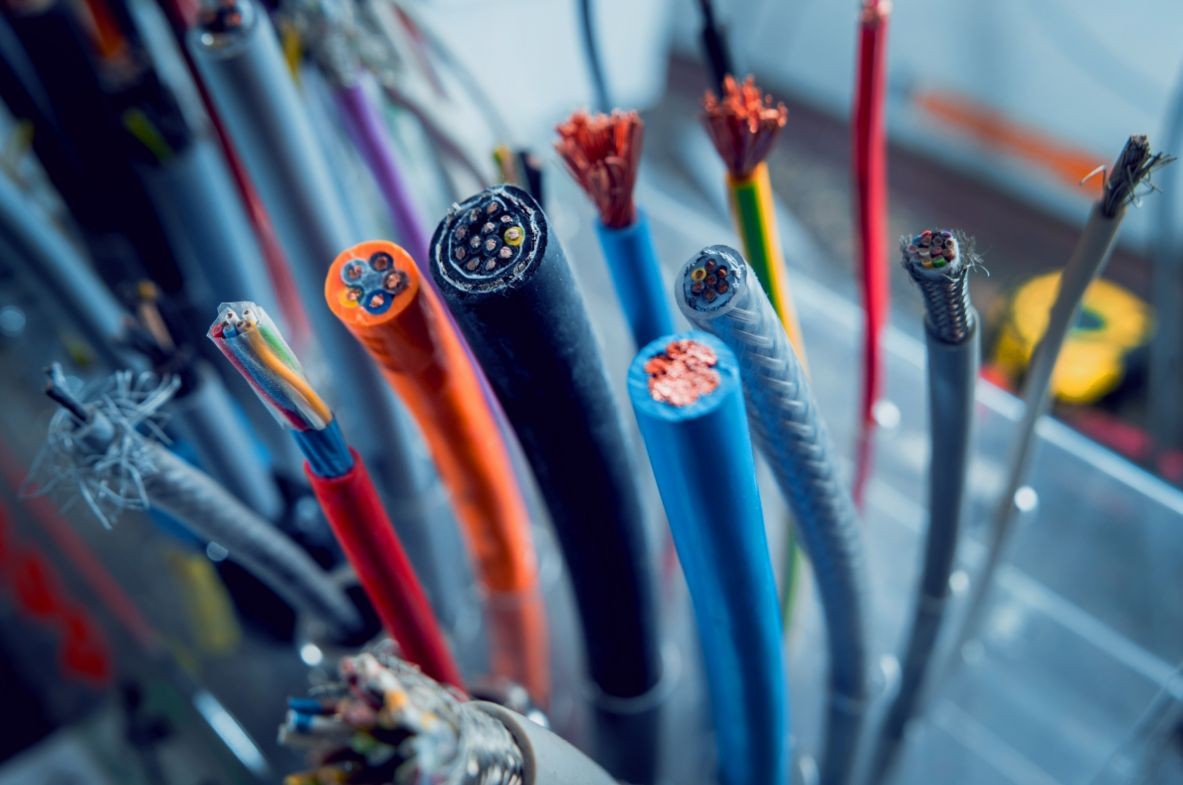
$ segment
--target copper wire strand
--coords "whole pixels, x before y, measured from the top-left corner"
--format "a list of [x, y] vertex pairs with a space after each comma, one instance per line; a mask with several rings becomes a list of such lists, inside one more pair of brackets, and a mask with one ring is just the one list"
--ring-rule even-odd
[[555, 147], [574, 179], [594, 202], [603, 224], [610, 228], [624, 228], [636, 221], [636, 209], [633, 197], [643, 138], [643, 123], [636, 111], [615, 110], [610, 114], [590, 114], [580, 109], [556, 128], [559, 138]]
[[724, 80], [723, 96], [717, 97], [711, 90], [706, 92], [703, 102], [705, 127], [713, 143], [733, 178], [746, 177], [767, 157], [780, 131], [787, 123], [788, 110], [784, 104], [761, 92], [751, 75], [741, 85], [731, 75]]
[[685, 339], [670, 342], [665, 350], [653, 356], [645, 363], [644, 368], [649, 377], [648, 389], [652, 399], [677, 407], [688, 406], [711, 394], [718, 388], [721, 378], [715, 367], [718, 363], [718, 356], [712, 348], [697, 341]]

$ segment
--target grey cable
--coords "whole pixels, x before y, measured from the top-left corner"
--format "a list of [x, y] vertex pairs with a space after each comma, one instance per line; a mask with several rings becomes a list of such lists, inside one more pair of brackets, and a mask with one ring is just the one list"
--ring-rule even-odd
[[[1156, 458], [1176, 446], [1183, 435], [1182, 416], [1178, 402], [1178, 392], [1183, 379], [1180, 375], [1180, 367], [1183, 363], [1183, 319], [1179, 312], [1178, 297], [1183, 288], [1183, 243], [1176, 227], [1183, 201], [1178, 191], [1183, 184], [1183, 175], [1177, 170], [1172, 170], [1161, 198], [1157, 200], [1154, 231], [1152, 281], [1155, 329], [1150, 348], [1149, 433], [1154, 435]], [[1167, 111], [1166, 136], [1166, 150], [1183, 150], [1183, 71], [1177, 78], [1174, 95]]]
[[146, 373], [119, 372], [78, 397], [66, 390], [59, 366], [54, 366], [48, 393], [63, 406], [50, 421], [47, 443], [30, 476], [38, 492], [47, 492], [60, 482], [73, 486], [105, 525], [123, 509], [156, 507], [177, 519], [199, 538], [215, 541], [227, 549], [231, 557], [298, 610], [318, 617], [338, 633], [349, 633], [360, 627], [360, 617], [344, 591], [295, 543], [245, 506], [216, 481], [170, 452], [159, 441], [158, 411], [170, 400], [178, 384]]
[[1062, 273], [1058, 293], [1050, 313], [1047, 329], [1035, 350], [1022, 387], [1024, 410], [1010, 458], [1007, 477], [995, 510], [984, 562], [974, 583], [952, 650], [954, 658], [980, 627], [995, 574], [1004, 557], [1013, 529], [1014, 498], [1025, 479], [1032, 455], [1036, 425], [1050, 405], [1049, 392], [1053, 370], [1068, 333], [1077, 320], [1085, 292], [1105, 266], [1113, 252], [1118, 231], [1127, 208], [1140, 196], [1137, 189], [1156, 170], [1174, 160], [1170, 155], [1152, 153], [1147, 136], [1137, 135], [1129, 138], [1107, 178], [1103, 194], [1094, 206], [1075, 248]]
[[803, 370], [766, 295], [739, 253], [724, 245], [707, 246], [685, 265], [675, 284], [675, 300], [692, 325], [718, 336], [737, 355], [752, 433], [771, 466], [780, 489], [790, 505], [804, 547], [812, 564], [825, 616], [830, 657], [830, 689], [825, 748], [821, 766], [821, 785], [841, 785], [851, 779], [858, 751], [867, 694], [866, 558], [861, 531], [847, 484], [840, 481], [826, 433]]
[[886, 782], [892, 775], [909, 723], [918, 711], [948, 601], [949, 588], [964, 511], [964, 495], [972, 434], [974, 392], [978, 374], [980, 347], [978, 319], [969, 298], [968, 274], [974, 266], [974, 257], [950, 236], [952, 261], [942, 268], [926, 268], [909, 250], [915, 248], [914, 238], [901, 240], [904, 268], [919, 287], [927, 309], [925, 321], [930, 431], [928, 531], [915, 608], [901, 662], [901, 676], [898, 691], [885, 716], [871, 759], [870, 781]]

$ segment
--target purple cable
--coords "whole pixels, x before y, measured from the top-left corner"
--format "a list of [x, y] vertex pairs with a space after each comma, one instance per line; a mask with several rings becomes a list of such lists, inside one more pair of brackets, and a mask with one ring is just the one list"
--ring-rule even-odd
[[429, 251], [429, 236], [395, 156], [379, 109], [367, 94], [365, 82], [360, 78], [351, 84], [337, 89], [335, 97], [344, 116], [349, 133], [366, 162], [389, 208], [401, 243], [419, 266], [425, 280], [430, 280], [429, 271], [426, 267]]

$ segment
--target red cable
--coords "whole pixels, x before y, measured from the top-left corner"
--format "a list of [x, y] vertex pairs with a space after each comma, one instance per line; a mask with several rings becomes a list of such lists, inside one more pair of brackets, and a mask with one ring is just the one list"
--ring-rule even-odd
[[424, 592], [381, 504], [366, 469], [357, 453], [351, 448], [354, 465], [344, 476], [328, 478], [316, 476], [306, 463], [305, 470], [317, 498], [335, 534], [386, 630], [400, 646], [405, 657], [416, 664], [430, 677], [464, 690], [460, 674]]
[[860, 267], [864, 308], [863, 379], [854, 489], [855, 501], [861, 510], [865, 486], [871, 471], [875, 405], [881, 389], [882, 365], [880, 337], [887, 316], [889, 292], [886, 251], [887, 245], [886, 141], [884, 126], [886, 37], [890, 7], [888, 0], [865, 0], [860, 17], [859, 46], [853, 132], [854, 149], [853, 154]]

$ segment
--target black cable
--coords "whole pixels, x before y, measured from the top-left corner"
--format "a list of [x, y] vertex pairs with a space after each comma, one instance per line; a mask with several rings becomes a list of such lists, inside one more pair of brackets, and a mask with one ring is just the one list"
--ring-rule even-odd
[[735, 74], [730, 47], [727, 40], [725, 28], [720, 24], [715, 16], [712, 0], [699, 0], [699, 5], [703, 20], [700, 38], [704, 56], [717, 92], [722, 95], [725, 77]]
[[588, 72], [592, 82], [596, 111], [607, 114], [612, 108], [603, 64], [594, 25], [592, 0], [578, 0], [580, 20], [580, 28]]
[[[648, 703], [662, 676], [651, 570], [636, 479], [636, 469], [583, 302], [564, 253], [537, 201], [513, 185], [491, 187], [451, 209], [433, 236], [431, 272], [514, 428], [541, 488], [568, 565], [582, 624], [588, 668], [601, 705], [621, 706], [638, 697]], [[624, 722], [619, 711], [611, 728], [602, 722], [600, 745], [614, 774], [632, 783], [651, 781], [656, 742], [654, 716], [636, 717], [636, 723]]]

